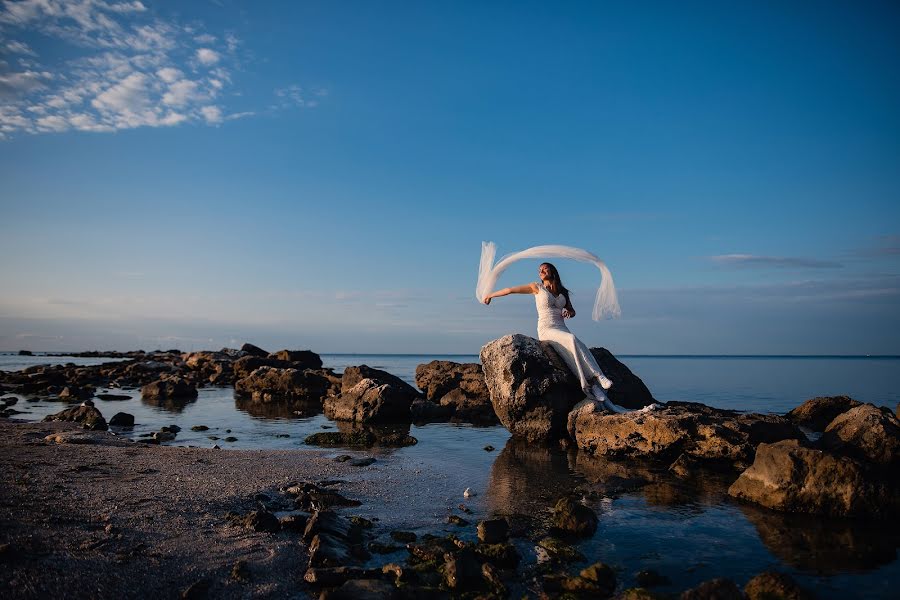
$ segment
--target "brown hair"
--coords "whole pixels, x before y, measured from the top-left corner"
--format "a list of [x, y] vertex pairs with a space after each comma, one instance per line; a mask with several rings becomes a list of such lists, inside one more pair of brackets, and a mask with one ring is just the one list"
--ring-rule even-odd
[[562, 294], [565, 296], [567, 303], [570, 303], [569, 290], [565, 287], [563, 285], [560, 278], [559, 273], [555, 266], [552, 263], [546, 262], [539, 266], [546, 266], [550, 273], [551, 283], [555, 285], [558, 294]]

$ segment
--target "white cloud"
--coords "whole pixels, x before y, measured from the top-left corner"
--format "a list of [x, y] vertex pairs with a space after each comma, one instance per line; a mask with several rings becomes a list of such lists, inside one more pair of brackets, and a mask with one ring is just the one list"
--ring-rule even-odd
[[[10, 62], [0, 60], [0, 134], [5, 139], [16, 133], [39, 133], [70, 130], [103, 132], [138, 127], [167, 127], [191, 121], [215, 125], [231, 118], [218, 97], [228, 92], [235, 61], [233, 50], [239, 42], [232, 34], [197, 33], [203, 26], [186, 27], [152, 14], [140, 1], [82, 0], [22, 0], [17, 2], [0, 2], [0, 50], [19, 57]], [[48, 55], [67, 57], [46, 64], [38, 59], [40, 45], [35, 49], [19, 37], [26, 32], [42, 34], [37, 39], [49, 38], [54, 44], [73, 47], [73, 51], [53, 52]], [[210, 67], [207, 73], [194, 76], [198, 64]], [[253, 114], [247, 111], [236, 115]]]
[[38, 57], [37, 53], [33, 50], [25, 43], [20, 41], [13, 40], [6, 43], [6, 50], [11, 53], [24, 55], [34, 57]]
[[203, 116], [208, 123], [213, 124], [221, 123], [223, 119], [220, 107], [214, 106], [205, 106], [200, 109]]
[[196, 51], [197, 58], [203, 65], [211, 65], [215, 64], [219, 62], [220, 58], [219, 54], [213, 50], [208, 48], [201, 48]]

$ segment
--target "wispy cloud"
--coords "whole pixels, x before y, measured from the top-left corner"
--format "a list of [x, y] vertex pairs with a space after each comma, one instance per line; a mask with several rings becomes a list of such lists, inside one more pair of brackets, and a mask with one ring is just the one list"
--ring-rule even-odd
[[[190, 122], [216, 125], [230, 118], [230, 111], [223, 105], [222, 98], [231, 81], [231, 73], [240, 60], [237, 54], [240, 41], [230, 33], [220, 37], [203, 31], [196, 24], [188, 26], [154, 16], [141, 1], [113, 2], [102, 0], [22, 0], [0, 4], [0, 38], [6, 61], [0, 61], [0, 139], [18, 133], [60, 132], [69, 130], [110, 131], [140, 127], [165, 127]], [[41, 50], [23, 39], [51, 39], [68, 47], [59, 61], [43, 63]]]
[[883, 257], [900, 256], [900, 235], [885, 235], [876, 237], [874, 244], [857, 252], [857, 256], [874, 257]]
[[739, 268], [774, 268], [805, 269], [825, 269], [842, 268], [844, 264], [834, 261], [824, 260], [800, 257], [776, 256], [766, 256], [747, 254], [727, 254], [712, 256], [708, 258], [717, 265]]

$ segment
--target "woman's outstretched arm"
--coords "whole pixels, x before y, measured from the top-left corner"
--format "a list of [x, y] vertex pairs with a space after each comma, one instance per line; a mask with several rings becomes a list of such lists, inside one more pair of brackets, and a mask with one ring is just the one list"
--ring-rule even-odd
[[490, 304], [491, 299], [496, 297], [505, 296], [511, 294], [536, 294], [538, 291], [537, 284], [533, 283], [530, 283], [525, 285], [505, 288], [494, 292], [485, 297], [482, 301], [486, 304]]

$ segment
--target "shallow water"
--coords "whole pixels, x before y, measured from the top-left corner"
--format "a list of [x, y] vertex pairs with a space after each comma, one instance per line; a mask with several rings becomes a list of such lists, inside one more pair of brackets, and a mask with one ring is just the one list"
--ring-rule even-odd
[[[689, 484], [643, 466], [608, 461], [515, 442], [504, 428], [446, 424], [410, 425], [410, 432], [420, 443], [400, 449], [375, 449], [365, 452], [336, 449], [332, 453], [376, 456], [375, 464], [358, 469], [352, 481], [365, 489], [367, 482], [396, 482], [397, 486], [370, 485], [377, 498], [352, 512], [380, 521], [376, 531], [386, 543], [388, 530], [399, 528], [420, 532], [453, 532], [464, 538], [474, 536], [474, 527], [460, 528], [446, 523], [448, 514], [460, 514], [471, 522], [499, 513], [540, 533], [555, 499], [567, 491], [584, 495], [601, 517], [597, 533], [578, 547], [589, 563], [600, 559], [617, 569], [620, 582], [626, 587], [635, 585], [635, 573], [653, 568], [671, 581], [655, 590], [673, 593], [714, 577], [729, 576], [741, 585], [754, 575], [771, 568], [789, 572], [821, 598], [892, 598], [900, 581], [900, 563], [897, 559], [899, 532], [860, 522], [789, 516], [733, 502], [724, 494], [729, 482], [711, 474]], [[846, 394], [863, 401], [894, 407], [900, 398], [900, 358], [855, 359], [839, 358], [622, 357], [661, 401], [691, 400], [725, 408], [782, 413], [815, 395]], [[234, 448], [303, 448], [306, 435], [338, 426], [320, 414], [294, 414], [293, 410], [258, 409], [235, 399], [232, 388], [206, 388], [191, 402], [156, 406], [143, 402], [137, 390], [125, 391], [131, 398], [119, 401], [94, 400], [107, 419], [120, 410], [134, 415], [137, 424], [130, 434], [133, 438], [171, 424], [182, 428], [174, 444]], [[322, 355], [325, 364], [339, 371], [348, 365], [366, 364], [387, 370], [412, 383], [416, 365], [436, 359], [473, 362], [476, 356]], [[65, 408], [64, 402], [30, 402], [23, 397], [15, 407], [28, 413], [15, 416], [33, 421]], [[0, 356], [0, 369], [9, 370], [14, 363], [72, 362], [95, 364], [106, 360]], [[534, 546], [523, 538], [516, 542], [526, 561], [526, 575], [537, 568]], [[466, 500], [461, 492], [468, 487], [478, 494]], [[402, 553], [372, 558], [376, 561], [403, 557]], [[463, 516], [458, 507], [462, 503], [474, 512]], [[194, 425], [208, 426], [209, 431], [191, 432]]]

